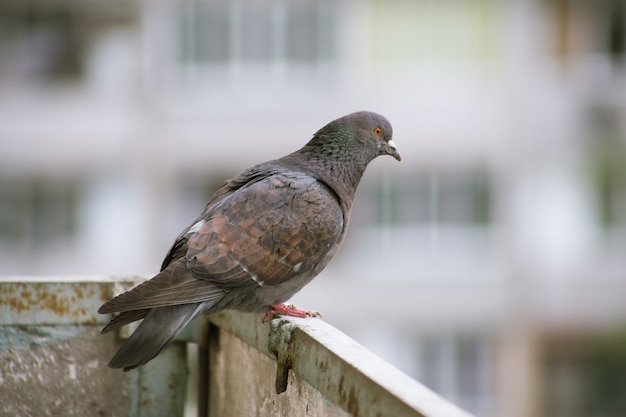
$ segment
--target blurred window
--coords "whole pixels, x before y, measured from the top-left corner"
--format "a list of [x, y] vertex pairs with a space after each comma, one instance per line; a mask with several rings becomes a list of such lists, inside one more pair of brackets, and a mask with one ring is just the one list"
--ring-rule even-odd
[[487, 175], [481, 171], [465, 173], [420, 172], [403, 179], [397, 178], [381, 183], [376, 197], [378, 210], [377, 215], [377, 223], [384, 225], [400, 225], [405, 224], [432, 225], [473, 226], [487, 226], [491, 220], [491, 187]]
[[332, 48], [335, 43], [332, 17], [334, 12], [331, 7], [333, 3], [314, 1], [302, 1], [300, 2], [289, 2], [289, 6], [286, 11], [286, 44], [285, 57], [288, 61], [297, 62], [330, 61], [332, 57]]
[[127, 25], [133, 22], [136, 7], [118, 1], [104, 2], [91, 2], [87, 4], [81, 2], [13, 1], [0, 2], [0, 78], [7, 82], [26, 81], [42, 81], [46, 82], [79, 80], [84, 76], [86, 59], [92, 42], [103, 32], [120, 25]]
[[619, 228], [626, 228], [626, 153], [623, 149], [621, 153], [610, 154], [606, 153], [596, 161], [595, 179], [597, 195], [598, 195], [600, 220], [603, 226], [608, 229]]
[[50, 7], [39, 7], [33, 2], [2, 2], [0, 6], [0, 72], [16, 77], [49, 80], [65, 78], [78, 78], [82, 72], [82, 55], [84, 51], [84, 40], [77, 35], [80, 24], [80, 13], [69, 5]]
[[587, 334], [577, 334], [550, 335], [542, 344], [541, 349], [540, 376], [543, 387], [540, 398], [539, 417], [579, 417], [588, 416], [621, 417], [626, 416], [626, 332], [618, 330], [612, 333], [591, 335]]
[[273, 36], [273, 10], [267, 4], [252, 2], [246, 3], [238, 10], [236, 22], [238, 45], [238, 56], [243, 61], [266, 61], [271, 59], [276, 52]]
[[18, 180], [14, 181], [0, 180], [0, 246], [20, 251], [38, 250], [58, 245], [65, 246], [69, 245], [77, 233], [77, 211], [79, 187], [73, 183], [66, 183], [50, 182], [43, 180]]
[[598, 203], [597, 212], [599, 216], [599, 221], [607, 231], [616, 230], [626, 230], [626, 147], [625, 136], [621, 132], [620, 112], [609, 106], [600, 105], [590, 107], [589, 112], [591, 126], [588, 145], [591, 150], [592, 171], [593, 183]]
[[598, 0], [586, 2], [573, 0], [548, 0], [548, 4], [553, 16], [554, 36], [553, 43], [556, 56], [563, 64], [567, 64], [571, 59], [580, 59], [581, 55], [598, 54], [607, 59], [613, 66], [620, 67], [625, 64], [626, 52], [626, 3], [622, 0]]
[[333, 56], [334, 33], [332, 1], [308, 0], [281, 2], [272, 0], [214, 1], [198, 1], [188, 2], [182, 10], [182, 60], [189, 64], [204, 65], [227, 64], [231, 62], [256, 62], [271, 63], [281, 61], [289, 63], [314, 62], [331, 60]]
[[435, 336], [425, 337], [418, 341], [418, 360], [420, 372], [417, 379], [433, 390], [457, 403], [463, 408], [477, 415], [488, 413], [487, 403], [491, 390], [491, 343], [488, 337], [481, 335], [456, 335], [454, 336]]
[[232, 44], [231, 19], [229, 3], [223, 2], [189, 2], [184, 10], [182, 26], [184, 32], [182, 38], [182, 57], [184, 62], [205, 62], [220, 63], [230, 61], [232, 52], [230, 45]]
[[608, 18], [609, 22], [605, 42], [607, 52], [615, 63], [619, 64], [623, 64], [626, 51], [626, 8], [623, 0], [612, 0], [608, 8]]

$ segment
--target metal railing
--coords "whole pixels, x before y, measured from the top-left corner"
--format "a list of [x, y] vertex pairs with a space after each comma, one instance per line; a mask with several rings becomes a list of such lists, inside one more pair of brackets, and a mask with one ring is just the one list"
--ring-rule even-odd
[[[99, 331], [109, 318], [95, 313], [101, 303], [136, 283], [137, 279], [86, 279], [21, 278], [0, 280], [0, 415], [42, 415], [183, 416], [190, 387], [197, 392], [197, 416], [274, 416], [278, 415], [353, 416], [469, 417], [470, 415], [394, 368], [336, 329], [319, 319], [279, 318], [263, 324], [259, 315], [225, 312], [196, 319], [173, 344], [145, 367], [126, 373], [106, 368], [106, 363], [126, 335], [113, 333], [100, 336]], [[188, 342], [197, 342], [198, 354], [192, 370], [195, 377], [189, 379]]]

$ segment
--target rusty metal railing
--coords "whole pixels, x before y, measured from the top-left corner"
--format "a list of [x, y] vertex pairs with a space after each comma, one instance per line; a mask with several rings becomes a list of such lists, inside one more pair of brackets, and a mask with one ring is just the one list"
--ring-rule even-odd
[[394, 368], [336, 329], [319, 319], [279, 318], [263, 324], [259, 315], [225, 312], [195, 320], [175, 342], [145, 367], [126, 373], [106, 368], [106, 362], [123, 341], [124, 334], [98, 334], [109, 318], [95, 313], [101, 303], [136, 283], [137, 279], [90, 279], [21, 278], [17, 279], [0, 279], [0, 384], [2, 388], [0, 415], [80, 415], [179, 416], [184, 415], [186, 392], [189, 386], [187, 342], [198, 343], [197, 380], [192, 381], [198, 392], [197, 416], [286, 415], [448, 417], [470, 417], [467, 413]]

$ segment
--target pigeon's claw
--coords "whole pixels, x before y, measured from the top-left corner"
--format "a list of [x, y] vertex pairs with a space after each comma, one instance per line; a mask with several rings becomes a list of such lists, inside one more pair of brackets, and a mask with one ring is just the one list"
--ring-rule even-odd
[[317, 311], [313, 310], [302, 310], [291, 304], [289, 305], [281, 303], [270, 306], [270, 307], [263, 317], [264, 322], [268, 321], [278, 315], [285, 315], [289, 316], [302, 318], [311, 317], [321, 317], [321, 313]]

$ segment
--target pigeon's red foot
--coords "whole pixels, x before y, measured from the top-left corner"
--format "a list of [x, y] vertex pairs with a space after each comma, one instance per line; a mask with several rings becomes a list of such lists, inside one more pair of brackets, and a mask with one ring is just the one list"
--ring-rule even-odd
[[311, 310], [301, 310], [296, 307], [297, 306], [280, 303], [271, 306], [264, 316], [263, 321], [268, 321], [278, 315], [284, 315], [302, 318], [311, 317], [321, 317], [321, 313], [317, 311]]

